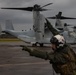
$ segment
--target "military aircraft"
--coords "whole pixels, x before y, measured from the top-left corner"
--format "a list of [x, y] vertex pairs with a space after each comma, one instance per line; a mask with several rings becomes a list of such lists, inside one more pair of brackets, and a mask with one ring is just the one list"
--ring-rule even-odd
[[62, 16], [62, 12], [61, 11], [59, 12], [58, 13], [56, 16], [51, 17], [47, 17], [47, 18], [52, 19], [56, 19], [55, 27], [60, 30], [64, 30], [64, 27], [69, 26], [67, 23], [64, 23], [60, 20], [70, 19], [74, 19], [72, 20], [76, 19], [76, 18], [68, 17]]
[[[38, 44], [41, 46], [43, 46], [43, 44], [49, 44], [50, 42], [50, 37], [51, 39], [52, 35], [59, 34], [63, 34], [61, 35], [65, 36], [67, 43], [76, 43], [75, 37], [74, 39], [72, 36], [70, 38], [68, 32], [67, 31], [61, 32], [62, 31], [58, 29], [60, 28], [57, 29], [57, 27], [53, 27], [49, 21], [39, 12], [41, 11], [45, 11], [48, 9], [43, 9], [43, 7], [47, 6], [53, 3], [48, 3], [50, 4], [47, 4], [41, 7], [40, 6], [36, 4], [32, 7], [22, 8], [1, 8], [4, 9], [9, 9], [22, 10], [33, 11], [33, 17], [34, 21], [33, 30], [31, 30], [27, 32], [17, 32], [13, 30], [9, 30], [7, 29], [6, 31], [11, 34], [24, 41], [24, 42], [31, 43], [32, 43], [32, 45], [36, 46]], [[59, 12], [58, 16], [57, 14], [58, 18], [57, 16], [57, 24], [60, 25], [58, 24], [62, 25], [60, 23], [60, 19], [58, 17], [61, 16], [61, 12]], [[54, 17], [53, 17], [51, 18], [56, 18]], [[71, 17], [70, 19], [72, 19]], [[46, 23], [45, 21], [46, 19]]]
[[[62, 14], [62, 12], [59, 12], [56, 16], [51, 17], [47, 17], [50, 19], [56, 19], [56, 22], [55, 27], [61, 31], [59, 34], [63, 35], [65, 38], [67, 43], [74, 44], [76, 44], [76, 34], [72, 32], [70, 32], [68, 28], [67, 27], [67, 26], [71, 26], [70, 25], [66, 23], [62, 23], [61, 19], [62, 20], [67, 19], [76, 19], [76, 18], [67, 17], [61, 16]], [[50, 28], [50, 30], [54, 35], [53, 30], [52, 32]], [[50, 26], [49, 24], [51, 23], [47, 24]]]
[[[45, 17], [39, 12], [41, 11], [45, 11], [49, 9], [45, 9], [43, 8], [47, 6], [52, 4], [54, 3], [49, 3], [43, 6], [39, 6], [41, 5], [36, 4], [32, 7], [20, 8], [0, 8], [3, 9], [13, 9], [18, 10], [31, 11], [33, 12], [33, 22], [34, 22], [33, 26], [33, 30], [28, 31], [24, 32], [16, 32], [12, 29], [13, 30], [8, 29], [5, 31], [15, 36], [24, 41], [28, 43], [33, 43], [31, 44], [36, 46], [38, 43], [40, 46], [44, 46], [42, 45], [45, 44], [50, 43], [50, 37], [51, 39], [50, 33], [52, 36], [52, 34], [49, 30], [45, 29]], [[7, 28], [8, 28], [8, 27], [7, 26]], [[44, 32], [44, 30], [45, 30], [45, 31]], [[48, 32], [49, 32], [49, 33], [48, 34]]]
[[47, 22], [47, 25], [49, 29], [52, 33], [53, 35], [57, 35], [58, 34], [63, 35], [66, 40], [66, 43], [71, 44], [76, 44], [76, 35], [75, 37], [76, 33], [75, 35], [73, 33], [72, 35], [70, 31], [70, 33], [67, 31], [62, 31], [64, 32], [58, 31], [56, 30], [55, 27], [54, 28], [46, 18]]

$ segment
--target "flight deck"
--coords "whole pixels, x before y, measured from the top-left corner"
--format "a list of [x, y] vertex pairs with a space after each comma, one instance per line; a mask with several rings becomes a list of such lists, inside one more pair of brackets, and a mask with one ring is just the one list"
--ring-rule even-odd
[[[44, 60], [40, 58], [32, 57], [34, 56], [29, 56], [29, 53], [25, 51], [22, 51], [22, 47], [19, 47], [22, 45], [29, 46], [27, 47], [39, 49], [41, 50], [48, 51], [50, 50], [51, 52], [51, 48], [49, 44], [49, 46], [39, 47], [30, 47], [32, 46], [28, 44], [24, 44], [26, 43], [19, 41], [21, 42], [1, 42], [0, 45], [0, 75], [53, 75], [53, 71], [52, 66], [49, 62], [49, 60]], [[76, 46], [74, 46], [73, 45], [74, 51]]]

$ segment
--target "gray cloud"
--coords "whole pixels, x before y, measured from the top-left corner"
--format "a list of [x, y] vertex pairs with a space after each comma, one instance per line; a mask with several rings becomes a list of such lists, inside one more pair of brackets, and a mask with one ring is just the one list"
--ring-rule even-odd
[[[33, 6], [34, 4], [38, 4], [42, 6], [48, 3], [53, 2], [53, 4], [49, 6], [48, 6], [44, 8], [53, 9], [50, 11], [42, 12], [42, 13], [45, 17], [52, 16], [56, 15], [59, 11], [62, 11], [64, 16], [76, 17], [76, 0], [0, 0], [0, 7], [22, 7]], [[17, 28], [17, 25], [23, 25], [22, 29], [23, 27], [24, 29], [24, 24], [25, 26], [28, 25], [27, 28], [30, 28], [31, 25], [33, 25], [33, 17], [31, 12], [25, 11], [20, 11], [10, 10], [6, 10], [0, 9], [0, 21], [1, 25], [4, 25], [5, 20], [9, 19], [13, 21], [15, 27]], [[67, 22], [73, 24], [71, 23], [76, 24], [75, 19], [74, 21], [70, 20], [66, 20], [62, 22]], [[50, 20], [50, 21], [54, 22], [51, 20]]]

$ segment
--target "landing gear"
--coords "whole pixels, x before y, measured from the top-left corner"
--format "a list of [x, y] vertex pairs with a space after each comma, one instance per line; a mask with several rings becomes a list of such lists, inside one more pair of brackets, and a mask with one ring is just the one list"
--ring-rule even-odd
[[37, 43], [33, 43], [35, 44], [32, 44], [32, 46], [37, 46]]
[[43, 43], [38, 44], [41, 46], [39, 47], [43, 47]]
[[22, 47], [22, 51], [24, 51], [24, 47]]

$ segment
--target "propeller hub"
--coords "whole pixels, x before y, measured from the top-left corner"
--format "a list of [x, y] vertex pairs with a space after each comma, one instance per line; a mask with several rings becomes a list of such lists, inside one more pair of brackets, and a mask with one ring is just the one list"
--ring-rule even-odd
[[39, 11], [41, 9], [40, 5], [36, 4], [35, 4], [33, 8], [34, 11]]
[[68, 17], [62, 16], [62, 12], [59, 12], [56, 16], [50, 17], [47, 18], [52, 19], [76, 19], [76, 18], [70, 17]]

